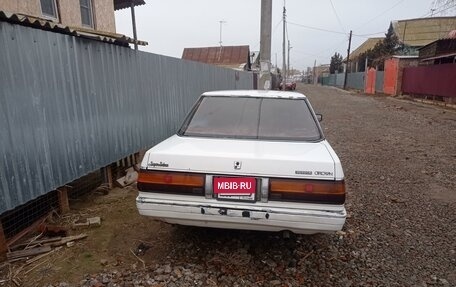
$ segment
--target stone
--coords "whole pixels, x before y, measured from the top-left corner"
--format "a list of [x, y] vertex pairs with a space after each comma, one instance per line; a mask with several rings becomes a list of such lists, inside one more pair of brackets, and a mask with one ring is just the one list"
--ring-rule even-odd
[[91, 217], [93, 218], [88, 218], [87, 220], [89, 224], [90, 227], [95, 226], [93, 227], [101, 226], [101, 218], [99, 217]]
[[155, 271], [156, 274], [159, 275], [163, 274], [164, 273], [164, 269], [162, 268], [157, 268]]
[[164, 273], [168, 274], [172, 272], [172, 267], [171, 269], [170, 265], [166, 265], [164, 269]]
[[281, 285], [281, 281], [279, 280], [274, 280], [270, 281], [270, 284], [273, 286], [277, 286]]
[[270, 267], [273, 268], [275, 268], [277, 265], [273, 260], [269, 259], [264, 262], [264, 263]]
[[111, 281], [107, 275], [105, 275], [102, 277], [102, 281], [101, 281], [103, 284], [107, 284]]
[[157, 281], [161, 282], [165, 281], [170, 277], [167, 275], [158, 275], [154, 277], [154, 280]]

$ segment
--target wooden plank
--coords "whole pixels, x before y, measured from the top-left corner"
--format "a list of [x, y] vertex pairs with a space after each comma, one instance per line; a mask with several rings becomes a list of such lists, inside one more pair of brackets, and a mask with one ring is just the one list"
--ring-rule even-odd
[[5, 234], [4, 235], [3, 227], [0, 221], [0, 261], [4, 261], [5, 258], [6, 260], [6, 254], [8, 250], [8, 247]]
[[87, 234], [81, 234], [74, 236], [70, 236], [64, 237], [59, 241], [55, 242], [51, 242], [44, 245], [45, 246], [52, 247], [56, 247], [64, 245], [69, 242], [75, 241], [83, 239], [87, 237]]
[[15, 250], [21, 248], [25, 248], [26, 246], [35, 245], [43, 245], [43, 244], [52, 242], [59, 241], [63, 238], [59, 236], [57, 237], [51, 238], [49, 239], [39, 240], [31, 242], [22, 243], [17, 245], [11, 246], [10, 247], [11, 250]]
[[46, 215], [28, 227], [24, 229], [13, 237], [8, 240], [7, 242], [8, 246], [10, 246], [29, 233], [38, 229], [38, 228], [46, 219], [49, 215]]
[[51, 246], [41, 246], [43, 247], [39, 247], [31, 249], [22, 250], [10, 252], [6, 254], [8, 259], [22, 258], [29, 257], [37, 255], [48, 252], [52, 250]]
[[69, 212], [70, 210], [68, 196], [68, 188], [65, 186], [57, 189], [58, 195], [59, 206], [60, 212], [61, 214], [65, 214]]

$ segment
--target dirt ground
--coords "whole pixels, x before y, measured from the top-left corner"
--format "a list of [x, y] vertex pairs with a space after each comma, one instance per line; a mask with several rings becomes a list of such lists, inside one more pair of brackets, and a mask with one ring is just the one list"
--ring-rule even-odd
[[[17, 276], [24, 286], [429, 286], [456, 286], [456, 111], [393, 98], [353, 94], [333, 88], [299, 85], [297, 90], [309, 96], [315, 111], [324, 115], [322, 125], [327, 138], [341, 159], [345, 171], [348, 194], [347, 202], [348, 218], [343, 231], [335, 234], [284, 237], [276, 233], [222, 230], [173, 226], [152, 221], [138, 215], [134, 200], [137, 192], [134, 186], [123, 189], [115, 188], [108, 196], [92, 195], [83, 201], [71, 202], [71, 213], [62, 217], [61, 222], [68, 223], [77, 218], [102, 216], [102, 225], [91, 229], [71, 230], [72, 234], [86, 232], [89, 236], [72, 247], [65, 247], [22, 269]], [[143, 255], [135, 256], [138, 246], [145, 250]], [[21, 265], [6, 266], [14, 273]]]

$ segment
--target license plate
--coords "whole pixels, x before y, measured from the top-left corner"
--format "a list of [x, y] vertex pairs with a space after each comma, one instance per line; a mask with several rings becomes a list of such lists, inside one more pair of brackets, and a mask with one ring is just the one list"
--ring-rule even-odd
[[251, 177], [213, 177], [213, 189], [214, 193], [218, 199], [235, 200], [255, 201], [256, 185], [256, 179]]

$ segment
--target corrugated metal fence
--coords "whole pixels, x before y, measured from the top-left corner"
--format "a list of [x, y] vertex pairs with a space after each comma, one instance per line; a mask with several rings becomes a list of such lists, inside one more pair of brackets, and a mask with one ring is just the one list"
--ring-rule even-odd
[[201, 93], [208, 90], [253, 88], [253, 77], [251, 73], [241, 72], [132, 50], [128, 48], [51, 32], [0, 22], [0, 186], [1, 192], [0, 213], [13, 208], [99, 168], [135, 152], [142, 148], [151, 146], [174, 132], [190, 107]]
[[[364, 75], [363, 71], [358, 73], [348, 73], [347, 76], [347, 87], [350, 88], [355, 89], [364, 90]], [[336, 86], [337, 87], [342, 88], [344, 84], [344, 79], [345, 75], [344, 73], [341, 73], [337, 74], [331, 74], [325, 77], [322, 77], [322, 85]]]
[[352, 89], [363, 90], [364, 90], [364, 81], [365, 73], [363, 72], [357, 72], [353, 73], [348, 73], [347, 78], [347, 87]]
[[376, 71], [376, 77], [375, 90], [377, 93], [381, 93], [383, 92], [384, 78], [384, 71]]
[[439, 96], [448, 97], [456, 97], [456, 64], [443, 64], [439, 65], [404, 68], [402, 82], [402, 92], [404, 93], [420, 95]]

